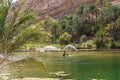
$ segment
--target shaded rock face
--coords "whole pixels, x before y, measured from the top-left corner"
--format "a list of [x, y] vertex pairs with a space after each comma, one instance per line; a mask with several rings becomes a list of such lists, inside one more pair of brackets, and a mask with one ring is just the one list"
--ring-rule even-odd
[[[23, 11], [27, 9], [32, 9], [36, 10], [36, 11], [38, 14], [40, 19], [44, 19], [46, 15], [47, 16], [49, 16], [59, 19], [57, 18], [61, 18], [65, 15], [69, 14], [75, 11], [75, 10], [80, 4], [81, 3], [90, 3], [96, 1], [94, 0], [26, 0], [25, 4], [24, 4], [22, 9]], [[20, 0], [17, 1], [20, 2]]]

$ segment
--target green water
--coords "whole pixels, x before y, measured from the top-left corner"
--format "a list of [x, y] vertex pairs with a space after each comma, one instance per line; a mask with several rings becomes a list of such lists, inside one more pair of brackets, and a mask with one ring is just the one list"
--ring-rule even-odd
[[[61, 80], [67, 79], [80, 80], [120, 80], [120, 51], [101, 51], [96, 52], [92, 51], [86, 51], [84, 52], [69, 52], [68, 51], [69, 55], [68, 57], [63, 57], [62, 54], [63, 54], [62, 52], [56, 53], [58, 52], [50, 53], [31, 53], [29, 54], [41, 60], [44, 64], [44, 68], [39, 65], [33, 63], [29, 63], [28, 66], [27, 66], [23, 68], [24, 70], [15, 74], [19, 77], [32, 77], [49, 78], [59, 78]], [[57, 75], [54, 73], [60, 73], [58, 72], [63, 72], [63, 74], [70, 74], [66, 76], [64, 76]]]

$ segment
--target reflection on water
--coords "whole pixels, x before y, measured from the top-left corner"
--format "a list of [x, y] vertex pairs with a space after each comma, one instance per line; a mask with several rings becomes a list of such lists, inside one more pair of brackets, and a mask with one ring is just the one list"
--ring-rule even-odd
[[[16, 77], [32, 77], [49, 78], [58, 78], [62, 80], [66, 79], [81, 80], [120, 80], [120, 54], [115, 54], [120, 52], [86, 52], [78, 52], [76, 53], [68, 53], [73, 56], [67, 57], [62, 57], [62, 53], [31, 53], [31, 55], [38, 59], [42, 60], [45, 66], [45, 70], [42, 68], [40, 64], [39, 65], [36, 63], [32, 61], [27, 63], [28, 64], [23, 64], [23, 66], [19, 66], [21, 70], [18, 69], [18, 71], [14, 71], [14, 70], [11, 66], [11, 69], [13, 69], [13, 72]], [[17, 65], [13, 66], [16, 67], [16, 66]]]

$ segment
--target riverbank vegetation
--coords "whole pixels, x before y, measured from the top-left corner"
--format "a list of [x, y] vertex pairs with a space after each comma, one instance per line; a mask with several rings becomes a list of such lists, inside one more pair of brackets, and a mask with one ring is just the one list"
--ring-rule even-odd
[[[24, 49], [28, 47], [32, 47], [30, 45], [37, 47], [46, 45], [50, 44], [59, 46], [60, 47], [69, 44], [75, 45], [74, 46], [79, 49], [83, 48], [108, 49], [120, 48], [120, 7], [104, 1], [105, 0], [99, 0], [97, 3], [88, 5], [82, 4], [81, 4], [79, 8], [77, 8], [75, 13], [68, 15], [67, 15], [62, 19], [55, 19], [51, 17], [47, 16], [44, 20], [39, 20], [38, 21], [36, 12], [33, 10], [27, 10], [23, 12], [19, 11], [21, 10], [21, 5], [17, 5], [17, 7], [12, 6], [11, 2], [5, 0], [1, 0], [0, 7], [0, 51], [6, 54], [6, 59], [10, 54], [16, 50]], [[11, 12], [13, 15], [9, 17], [8, 14], [10, 13], [11, 9], [15, 11]]]
[[[64, 45], [71, 44], [75, 46], [80, 49], [82, 48], [86, 48], [107, 49], [119, 49], [120, 47], [120, 10], [120, 6], [114, 5], [111, 3], [107, 2], [104, 0], [97, 0], [99, 1], [93, 4], [87, 5], [81, 4], [79, 8], [77, 8], [75, 13], [68, 15], [67, 15], [62, 19], [58, 20], [51, 17], [47, 16], [45, 20], [42, 20], [37, 23], [37, 27], [42, 31], [48, 32], [50, 34], [45, 37], [41, 37], [45, 39], [41, 42], [47, 44], [57, 44]], [[40, 43], [41, 40], [38, 38], [36, 38], [37, 42], [37, 44]]]
[[[103, 56], [113, 56], [114, 52], [116, 57], [117, 56], [118, 56], [119, 51], [113, 51], [115, 52], [108, 51], [103, 53], [103, 51], [101, 52], [91, 52], [87, 51], [87, 53], [81, 51], [78, 55], [77, 53], [79, 52], [73, 52], [69, 53], [70, 57], [66, 58], [62, 57], [63, 52], [55, 52], [55, 54], [49, 54], [45, 53], [44, 55], [41, 51], [41, 53], [31, 53], [29, 56], [25, 57], [26, 53], [20, 54], [22, 53], [17, 53], [13, 55], [12, 55], [14, 51], [21, 51], [25, 49], [29, 49], [29, 50], [33, 51], [37, 48], [40, 48], [45, 46], [52, 45], [56, 46], [58, 48], [63, 49], [65, 45], [72, 44], [68, 46], [73, 45], [73, 49], [75, 45], [75, 51], [77, 51], [76, 48], [79, 49], [98, 49], [102, 50], [107, 49], [120, 49], [120, 6], [114, 5], [103, 0], [98, 0], [98, 2], [97, 3], [88, 5], [82, 4], [76, 10], [74, 13], [67, 15], [64, 18], [60, 19], [55, 19], [51, 17], [47, 16], [44, 20], [39, 20], [35, 10], [27, 10], [23, 12], [21, 12], [21, 8], [22, 4], [19, 5], [18, 4], [16, 8], [11, 2], [13, 0], [0, 0], [0, 69], [2, 69], [6, 66], [14, 64], [15, 66], [12, 67], [15, 69], [14, 67], [19, 68], [18, 73], [22, 73], [22, 70], [27, 76], [26, 72], [27, 72], [27, 74], [30, 69], [33, 74], [33, 72], [30, 66], [32, 62], [33, 64], [32, 68], [33, 67], [34, 69], [36, 65], [42, 66], [35, 69], [34, 72], [38, 72], [38, 69], [45, 70], [46, 67], [41, 60], [45, 60], [53, 62], [56, 61], [61, 61], [59, 62], [66, 60], [71, 61], [71, 60], [76, 63], [83, 61], [84, 62], [90, 60], [88, 59], [89, 55], [93, 56], [97, 59], [101, 55], [104, 61]], [[5, 60], [12, 61], [16, 61], [6, 65], [5, 66], [1, 65]], [[23, 55], [20, 57], [18, 57], [14, 55], [19, 55], [17, 56]], [[69, 66], [71, 65], [67, 65], [66, 70]], [[10, 12], [12, 8], [13, 12]], [[10, 16], [9, 13], [13, 13]], [[18, 61], [13, 60], [18, 59]], [[10, 58], [11, 55], [12, 58]], [[78, 56], [73, 56], [76, 55]], [[95, 56], [97, 55], [98, 57]], [[78, 59], [77, 61], [75, 60]]]

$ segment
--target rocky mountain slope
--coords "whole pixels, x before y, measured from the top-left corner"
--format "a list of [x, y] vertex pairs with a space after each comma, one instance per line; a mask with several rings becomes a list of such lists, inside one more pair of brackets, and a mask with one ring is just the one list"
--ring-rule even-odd
[[[16, 4], [21, 3], [23, 1], [25, 1], [24, 5], [22, 7], [22, 11], [26, 10], [27, 9], [33, 9], [38, 13], [39, 17], [39, 19], [44, 19], [46, 15], [47, 16], [50, 16], [58, 19], [61, 18], [62, 18], [66, 15], [72, 13], [76, 10], [77, 6], [78, 8], [80, 4], [84, 4], [86, 5], [92, 3], [93, 3], [97, 0], [17, 0]], [[112, 1], [117, 4], [119, 2], [120, 2], [119, 0], [109, 0], [107, 1]], [[16, 5], [15, 6], [14, 4], [12, 9], [14, 9], [10, 11], [13, 11], [15, 9]]]
[[[87, 6], [87, 3], [92, 3], [96, 1], [94, 0], [26, 0], [25, 4], [24, 4], [22, 9], [23, 11], [27, 9], [32, 9], [36, 10], [36, 11], [38, 14], [40, 19], [44, 19], [46, 15], [47, 16], [49, 16], [59, 19], [57, 18], [62, 18], [64, 15], [74, 12], [77, 7], [82, 3], [86, 3]], [[19, 0], [15, 3], [19, 3], [23, 0]]]

